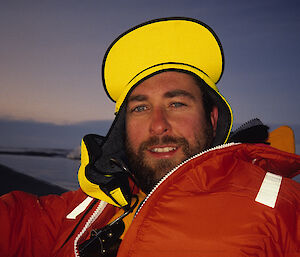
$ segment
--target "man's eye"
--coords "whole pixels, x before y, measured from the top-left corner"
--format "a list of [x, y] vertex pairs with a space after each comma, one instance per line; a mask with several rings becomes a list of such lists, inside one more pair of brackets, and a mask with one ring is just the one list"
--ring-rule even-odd
[[131, 112], [142, 112], [148, 109], [146, 108], [148, 107], [141, 105], [143, 106], [137, 106], [132, 109]]
[[172, 102], [170, 106], [176, 108], [182, 107], [187, 105], [181, 102], [173, 102], [173, 104]]

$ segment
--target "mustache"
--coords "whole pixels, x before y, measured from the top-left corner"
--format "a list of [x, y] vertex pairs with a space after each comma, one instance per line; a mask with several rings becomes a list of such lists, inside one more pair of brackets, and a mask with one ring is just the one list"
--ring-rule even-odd
[[145, 141], [140, 145], [139, 150], [139, 151], [143, 151], [148, 149], [148, 148], [156, 145], [167, 144], [175, 144], [179, 146], [184, 146], [185, 148], [188, 144], [187, 140], [185, 138], [169, 136], [170, 135], [165, 135], [167, 136], [160, 137], [154, 136], [150, 137], [147, 141]]

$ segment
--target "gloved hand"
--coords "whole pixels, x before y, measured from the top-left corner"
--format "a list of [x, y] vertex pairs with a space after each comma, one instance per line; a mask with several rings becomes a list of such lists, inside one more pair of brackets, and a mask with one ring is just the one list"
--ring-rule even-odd
[[132, 195], [132, 191], [129, 185], [129, 179], [131, 175], [123, 161], [124, 157], [124, 151], [117, 142], [109, 142], [109, 139], [95, 134], [90, 134], [83, 137], [81, 148], [81, 165], [78, 174], [78, 178], [81, 189], [90, 196], [107, 202], [116, 206], [124, 208], [125, 210], [130, 207]]

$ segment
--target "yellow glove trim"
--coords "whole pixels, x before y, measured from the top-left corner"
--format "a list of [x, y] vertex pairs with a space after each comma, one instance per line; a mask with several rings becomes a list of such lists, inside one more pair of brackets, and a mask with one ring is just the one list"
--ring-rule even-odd
[[110, 193], [114, 199], [118, 199], [118, 204], [119, 202], [121, 206], [125, 206], [129, 204], [128, 203], [124, 197], [120, 188], [118, 188], [116, 189], [111, 191]]
[[[100, 189], [99, 185], [93, 183], [88, 180], [85, 175], [85, 168], [89, 163], [89, 157], [86, 145], [85, 146], [84, 140], [82, 140], [81, 145], [81, 164], [78, 173], [78, 178], [79, 184], [82, 190], [88, 195], [94, 198], [102, 200], [110, 204], [120, 207], [121, 206], [117, 204], [108, 196]], [[127, 204], [126, 199], [124, 202], [124, 198], [122, 194], [123, 193], [119, 193], [114, 196], [114, 197], [118, 203], [119, 202], [123, 207], [123, 202], [124, 204], [126, 202], [125, 206]]]

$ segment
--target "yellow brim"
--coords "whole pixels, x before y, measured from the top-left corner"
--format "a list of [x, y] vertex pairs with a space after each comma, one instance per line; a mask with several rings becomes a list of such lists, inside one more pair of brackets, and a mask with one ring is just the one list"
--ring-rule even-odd
[[154, 74], [168, 70], [177, 70], [190, 72], [198, 76], [207, 84], [211, 91], [220, 108], [219, 112], [224, 116], [218, 121], [220, 142], [225, 142], [229, 135], [232, 125], [233, 118], [231, 108], [225, 99], [219, 92], [216, 84], [222, 76], [224, 65], [224, 58], [221, 44], [215, 33], [206, 25], [197, 20], [186, 18], [165, 18], [151, 21], [140, 25], [124, 33], [115, 40], [108, 49], [105, 55], [102, 68], [103, 84], [108, 96], [117, 103], [115, 111], [118, 112], [129, 92], [142, 81]]
[[194, 67], [206, 74], [215, 84], [220, 78], [223, 71], [223, 52], [219, 41], [215, 34], [206, 26], [198, 21], [184, 18], [171, 18], [156, 20], [138, 26], [126, 32], [116, 39], [106, 52], [103, 64], [103, 80], [105, 89], [109, 96], [113, 101], [117, 101], [128, 85], [134, 85], [132, 80], [136, 81], [156, 69], [155, 67], [159, 65], [171, 63], [176, 64], [182, 64], [186, 66]]

